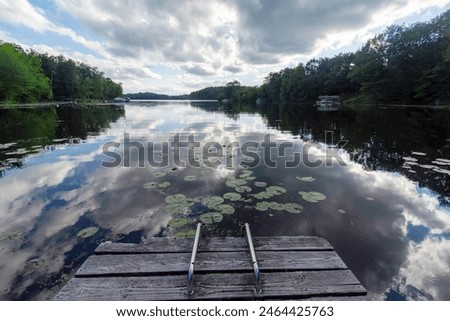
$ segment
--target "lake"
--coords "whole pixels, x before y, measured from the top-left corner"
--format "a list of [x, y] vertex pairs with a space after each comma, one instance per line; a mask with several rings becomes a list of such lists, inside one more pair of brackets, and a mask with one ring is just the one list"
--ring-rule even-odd
[[249, 222], [254, 236], [291, 235], [314, 235], [326, 238], [366, 288], [372, 300], [450, 300], [450, 110], [425, 108], [347, 107], [337, 112], [319, 112], [309, 105], [265, 106], [234, 106], [211, 102], [146, 101], [129, 103], [124, 106], [108, 106], [85, 108], [0, 109], [0, 298], [4, 300], [47, 300], [52, 298], [102, 241], [143, 242], [154, 236], [191, 237], [196, 222], [206, 222], [210, 236], [239, 236], [241, 223]]

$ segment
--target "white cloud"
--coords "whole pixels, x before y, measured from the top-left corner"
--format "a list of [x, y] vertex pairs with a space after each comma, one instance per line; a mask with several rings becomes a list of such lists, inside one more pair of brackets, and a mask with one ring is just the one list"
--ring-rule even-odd
[[12, 1], [4, 0], [0, 0], [0, 10], [2, 13], [0, 17], [1, 21], [16, 25], [22, 25], [40, 33], [51, 32], [67, 37], [89, 49], [94, 51], [101, 52], [102, 46], [99, 42], [87, 40], [85, 37], [79, 35], [74, 31], [72, 29], [57, 25], [50, 21], [46, 16], [43, 10], [30, 4], [27, 0], [18, 0]]
[[[0, 20], [11, 24], [25, 26], [37, 32], [59, 34], [95, 52], [95, 57], [74, 52], [68, 48], [64, 50], [97, 67], [115, 80], [123, 83], [126, 91], [151, 91], [166, 90], [170, 93], [186, 93], [199, 88], [201, 84], [222, 83], [237, 76], [247, 80], [249, 84], [259, 84], [263, 72], [277, 70], [317, 56], [330, 55], [343, 51], [354, 50], [383, 27], [421, 13], [428, 19], [450, 5], [448, 0], [343, 0], [318, 1], [298, 0], [272, 1], [263, 0], [243, 1], [234, 0], [226, 1], [173, 1], [139, 0], [128, 2], [113, 0], [86, 0], [72, 1], [54, 0], [58, 12], [71, 15], [83, 27], [82, 31], [65, 27], [63, 18], [54, 23], [48, 17], [50, 8], [41, 9], [25, 0], [10, 1], [0, 0]], [[155, 65], [171, 66], [181, 76], [184, 72], [202, 77], [203, 82], [183, 83], [176, 75], [159, 73]]]

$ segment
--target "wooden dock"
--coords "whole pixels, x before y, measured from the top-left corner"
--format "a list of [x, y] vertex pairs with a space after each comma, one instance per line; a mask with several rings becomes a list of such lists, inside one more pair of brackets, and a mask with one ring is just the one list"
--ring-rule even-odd
[[102, 243], [81, 267], [55, 298], [55, 300], [227, 300], [257, 300], [261, 299], [274, 300], [294, 299], [321, 300], [364, 300], [366, 293], [365, 289], [325, 239], [317, 237], [254, 237], [253, 244], [259, 266], [261, 293], [255, 292], [255, 273], [247, 238], [243, 237], [215, 237], [200, 239], [195, 261], [195, 272], [193, 280], [193, 295], [187, 296], [188, 272], [194, 240], [187, 238], [153, 238], [149, 244], [110, 243]]

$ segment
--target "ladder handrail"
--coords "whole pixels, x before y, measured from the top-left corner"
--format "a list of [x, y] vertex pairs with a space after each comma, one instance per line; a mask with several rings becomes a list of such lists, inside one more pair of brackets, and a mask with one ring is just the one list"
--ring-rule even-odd
[[262, 293], [262, 289], [260, 281], [260, 272], [258, 264], [254, 247], [253, 243], [250, 229], [250, 225], [247, 223], [245, 223], [245, 227], [247, 238], [248, 246], [249, 246], [252, 259], [252, 263], [254, 272], [255, 284], [255, 293], [258, 295]]
[[189, 296], [192, 296], [194, 292], [193, 285], [194, 269], [197, 251], [201, 232], [201, 228], [202, 224], [198, 222], [196, 232], [190, 263], [188, 271], [188, 282], [186, 294]]

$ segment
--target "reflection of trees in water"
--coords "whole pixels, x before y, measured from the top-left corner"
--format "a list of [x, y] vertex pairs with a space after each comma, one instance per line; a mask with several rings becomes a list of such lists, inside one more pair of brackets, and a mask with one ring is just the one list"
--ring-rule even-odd
[[99, 107], [71, 108], [64, 108], [58, 109], [58, 118], [60, 121], [57, 131], [57, 137], [77, 137], [84, 139], [88, 136], [97, 136], [106, 129], [110, 127], [110, 123], [116, 121], [121, 117], [125, 116], [125, 111], [123, 107], [117, 106], [103, 106]]
[[[54, 141], [59, 140], [62, 142], [77, 143], [81, 139], [85, 139], [89, 136], [96, 136], [109, 127], [111, 122], [114, 122], [125, 115], [124, 108], [119, 106], [102, 106], [98, 107], [86, 107], [76, 108], [72, 107], [26, 108], [6, 109], [0, 111], [0, 143], [16, 143], [8, 149], [0, 150], [0, 162], [9, 159], [7, 163], [8, 167], [14, 167], [15, 162], [19, 164], [20, 160], [15, 160], [46, 146], [50, 146]], [[22, 151], [16, 154], [9, 153], [22, 148]]]
[[[365, 107], [351, 109], [347, 108], [336, 112], [319, 112], [310, 105], [260, 105], [256, 106], [242, 106], [234, 107], [235, 112], [257, 112], [263, 116], [266, 121], [268, 127], [287, 132], [306, 141], [315, 141], [336, 144], [341, 140], [347, 140], [346, 151], [350, 154], [351, 160], [362, 165], [368, 170], [383, 170], [393, 172], [398, 172], [414, 181], [418, 182], [419, 187], [426, 187], [442, 195], [439, 199], [442, 205], [449, 205], [450, 186], [447, 174], [416, 166], [412, 168], [404, 168], [404, 156], [411, 156], [413, 152], [425, 153], [425, 156], [413, 156], [419, 159], [420, 164], [429, 164], [437, 158], [450, 159], [450, 111], [441, 109], [421, 108], [387, 108]], [[328, 136], [326, 132], [333, 132], [332, 139]]]

